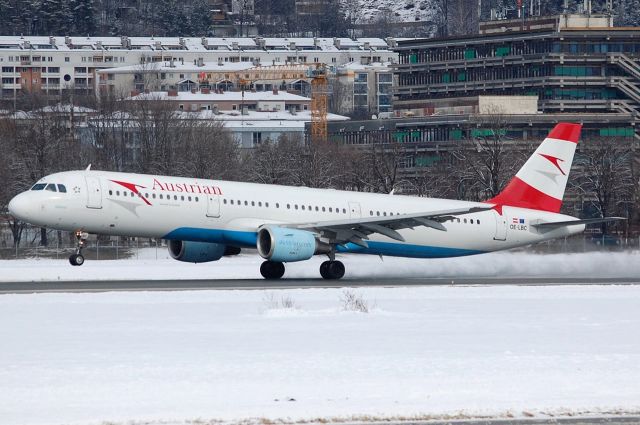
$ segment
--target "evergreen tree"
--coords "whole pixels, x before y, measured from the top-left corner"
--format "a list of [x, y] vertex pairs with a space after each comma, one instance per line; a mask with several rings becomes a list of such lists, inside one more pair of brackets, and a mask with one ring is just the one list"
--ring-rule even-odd
[[96, 35], [97, 22], [96, 21], [96, 11], [94, 5], [94, 0], [71, 0], [70, 4], [73, 8], [72, 10], [73, 20], [75, 24], [76, 33], [83, 35]]

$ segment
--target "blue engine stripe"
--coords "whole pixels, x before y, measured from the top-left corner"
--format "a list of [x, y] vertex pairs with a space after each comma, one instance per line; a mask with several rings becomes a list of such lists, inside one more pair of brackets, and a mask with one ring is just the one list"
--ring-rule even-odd
[[[337, 251], [343, 253], [355, 253], [417, 258], [441, 258], [473, 255], [483, 253], [484, 251], [455, 248], [415, 245], [389, 242], [367, 241], [369, 248], [364, 248], [349, 242], [344, 246], [338, 246]], [[183, 227], [174, 230], [163, 237], [163, 239], [221, 243], [242, 247], [255, 248], [257, 241], [257, 232]]]

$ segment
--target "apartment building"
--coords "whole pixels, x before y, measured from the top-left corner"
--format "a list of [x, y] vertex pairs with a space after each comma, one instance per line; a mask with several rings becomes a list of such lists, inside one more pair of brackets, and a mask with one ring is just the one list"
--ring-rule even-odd
[[38, 90], [53, 96], [67, 90], [83, 93], [94, 93], [99, 84], [99, 70], [128, 66], [138, 66], [153, 63], [245, 63], [265, 65], [283, 65], [297, 63], [319, 63], [335, 66], [355, 61], [360, 63], [385, 62], [396, 62], [398, 55], [391, 48], [396, 45], [393, 39], [362, 38], [354, 40], [347, 38], [241, 38], [137, 37], [63, 37], [59, 36], [39, 37], [0, 36], [0, 99], [11, 99], [24, 90]]

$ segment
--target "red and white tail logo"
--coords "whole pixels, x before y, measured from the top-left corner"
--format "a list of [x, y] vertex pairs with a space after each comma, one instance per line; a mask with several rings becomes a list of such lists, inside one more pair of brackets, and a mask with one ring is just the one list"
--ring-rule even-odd
[[486, 202], [493, 203], [498, 207], [505, 205], [554, 212], [560, 212], [564, 193], [575, 151], [581, 132], [581, 124], [560, 123], [551, 131], [547, 137], [500, 194]]

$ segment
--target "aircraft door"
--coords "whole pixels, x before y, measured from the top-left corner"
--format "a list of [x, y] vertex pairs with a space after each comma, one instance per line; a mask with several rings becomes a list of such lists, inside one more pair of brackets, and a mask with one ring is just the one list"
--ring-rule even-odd
[[97, 176], [85, 176], [88, 191], [86, 208], [101, 209], [102, 207], [102, 196], [100, 180]]
[[211, 217], [216, 218], [220, 217], [220, 195], [214, 194], [208, 194], [207, 197], [207, 211], [206, 213], [207, 217]]
[[361, 218], [361, 208], [359, 203], [355, 202], [350, 202], [349, 204], [350, 214], [350, 218]]
[[496, 211], [494, 211], [494, 214], [496, 222], [496, 229], [495, 233], [494, 240], [502, 241], [506, 241], [507, 231], [507, 218], [504, 214], [500, 214]]

